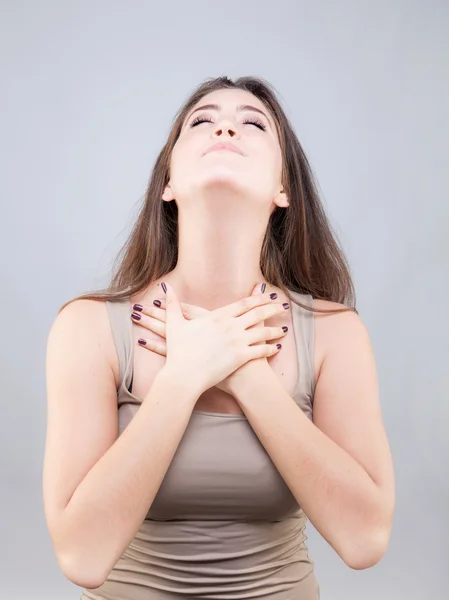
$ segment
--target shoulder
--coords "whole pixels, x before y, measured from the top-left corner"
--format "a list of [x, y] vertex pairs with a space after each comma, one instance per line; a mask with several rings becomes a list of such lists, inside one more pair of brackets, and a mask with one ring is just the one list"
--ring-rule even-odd
[[65, 305], [57, 315], [52, 324], [47, 338], [47, 349], [48, 355], [60, 351], [66, 345], [70, 345], [85, 349], [86, 355], [100, 354], [106, 360], [113, 372], [115, 379], [119, 381], [119, 366], [113, 338], [109, 316], [105, 301], [81, 298], [72, 301]]
[[335, 312], [324, 313], [314, 312], [315, 352], [315, 360], [317, 375], [319, 374], [322, 365], [325, 359], [337, 353], [351, 349], [356, 350], [362, 350], [370, 345], [369, 335], [367, 329], [359, 315], [354, 310], [341, 310], [349, 307], [341, 303], [314, 298], [312, 301], [312, 307], [320, 310], [335, 311]]
[[324, 335], [330, 343], [341, 341], [339, 338], [342, 334], [346, 337], [349, 335], [360, 334], [362, 331], [366, 333], [366, 329], [359, 315], [353, 310], [341, 303], [313, 298], [312, 301], [312, 308], [331, 312], [314, 312], [316, 333], [320, 335]]
[[106, 329], [108, 324], [108, 316], [105, 302], [100, 300], [86, 299], [82, 298], [73, 300], [65, 305], [60, 311], [55, 318], [51, 328], [50, 333], [64, 331], [68, 332], [79, 331], [91, 331], [93, 335], [97, 335], [99, 331]]

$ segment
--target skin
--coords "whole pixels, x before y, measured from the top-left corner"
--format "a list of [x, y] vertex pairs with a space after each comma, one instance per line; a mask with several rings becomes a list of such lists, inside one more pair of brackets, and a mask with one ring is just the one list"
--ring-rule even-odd
[[[241, 90], [219, 90], [205, 96], [187, 115], [181, 133], [172, 153], [169, 182], [161, 199], [166, 202], [177, 201], [179, 217], [179, 258], [175, 269], [150, 285], [148, 289], [133, 298], [133, 303], [151, 305], [154, 299], [163, 297], [160, 281], [171, 283], [180, 301], [210, 310], [224, 306], [251, 295], [258, 284], [264, 282], [259, 263], [261, 248], [270, 214], [276, 206], [287, 208], [289, 203], [281, 182], [282, 156], [276, 127], [273, 118], [262, 102], [251, 94]], [[208, 411], [242, 413], [241, 409], [234, 397], [215, 387], [201, 395], [196, 408]], [[295, 376], [292, 368], [295, 349], [291, 338], [284, 343], [283, 334], [269, 343], [282, 343], [285, 357], [281, 359], [272, 356], [269, 361], [289, 391], [293, 389]], [[242, 151], [243, 156], [229, 151], [217, 151], [204, 154], [205, 150], [219, 141], [232, 142]], [[291, 311], [282, 312], [269, 320], [264, 325], [274, 327], [291, 326]], [[141, 394], [151, 379], [151, 375], [136, 380], [136, 391]], [[278, 287], [270, 286], [266, 293], [276, 292], [281, 305], [289, 300]], [[217, 109], [196, 110], [209, 105], [217, 105]], [[250, 106], [257, 110], [239, 110], [239, 106]], [[137, 355], [137, 367], [145, 361]], [[154, 359], [160, 367], [165, 361]]]
[[[272, 357], [250, 361], [238, 369], [223, 385], [206, 391], [198, 401], [196, 408], [221, 412], [244, 412], [265, 448], [316, 528], [349, 566], [359, 570], [377, 563], [385, 553], [391, 532], [395, 500], [393, 463], [381, 414], [375, 360], [368, 332], [357, 313], [345, 312], [331, 315], [314, 314], [315, 340], [313, 361], [316, 381], [313, 423], [309, 421], [292, 401], [290, 394], [294, 380], [291, 370], [296, 351], [289, 332], [275, 341], [282, 341], [283, 350]], [[163, 201], [177, 201], [179, 213], [180, 252], [177, 267], [153, 285], [147, 293], [137, 299], [144, 307], [136, 338], [146, 338], [145, 352], [163, 358], [166, 348], [163, 341], [163, 292], [159, 287], [160, 280], [169, 281], [184, 306], [186, 318], [199, 315], [201, 310], [213, 310], [248, 295], [259, 293], [263, 279], [259, 265], [260, 250], [269, 215], [276, 205], [288, 209], [288, 199], [282, 190], [281, 177], [282, 156], [274, 124], [264, 105], [250, 94], [235, 90], [221, 90], [204, 97], [198, 105], [217, 104], [220, 108], [200, 111], [187, 118], [172, 157], [170, 182], [164, 192]], [[233, 140], [246, 156], [225, 152], [216, 152], [202, 157], [205, 148], [216, 140]], [[283, 314], [261, 324], [291, 326], [291, 314]], [[265, 111], [266, 116], [237, 111], [243, 103]], [[314, 299], [316, 308], [342, 308], [342, 304]], [[259, 118], [266, 127], [265, 131], [243, 121], [248, 117]], [[266, 293], [277, 292], [280, 303], [287, 300], [279, 289], [267, 285]], [[211, 121], [191, 127], [195, 115]], [[162, 300], [161, 310], [153, 305], [154, 298]], [[273, 444], [273, 439], [284, 439], [284, 445]]]
[[[74, 301], [59, 314], [50, 332], [47, 349], [47, 434], [44, 468], [44, 503], [47, 522], [58, 561], [64, 574], [77, 585], [94, 588], [101, 585], [136, 533], [159, 488], [194, 409], [227, 413], [244, 412], [257, 436], [314, 526], [351, 568], [367, 568], [380, 560], [388, 544], [394, 508], [394, 483], [392, 461], [381, 416], [375, 362], [367, 331], [357, 314], [315, 315], [314, 369], [316, 381], [313, 424], [290, 397], [296, 381], [296, 351], [291, 325], [291, 311], [281, 307], [288, 300], [280, 290], [268, 285], [264, 296], [276, 291], [279, 310], [260, 315], [255, 327], [278, 327], [267, 344], [282, 343], [282, 349], [243, 364], [225, 381], [206, 389], [203, 371], [186, 373], [182, 382], [162, 353], [152, 351], [154, 342], [163, 343], [163, 336], [152, 330], [144, 319], [133, 323], [134, 350], [133, 394], [143, 401], [124, 432], [118, 437], [117, 394], [119, 366], [105, 304], [89, 300]], [[263, 279], [259, 264], [262, 241], [271, 211], [277, 206], [288, 210], [288, 200], [281, 186], [282, 157], [274, 124], [260, 100], [241, 90], [220, 90], [202, 99], [201, 104], [217, 104], [219, 108], [202, 111], [187, 119], [173, 153], [170, 180], [160, 200], [179, 204], [179, 260], [175, 269], [131, 299], [129, 318], [134, 302], [143, 305], [142, 315], [151, 316], [156, 298], [164, 299], [161, 282], [168, 282], [167, 303], [160, 312], [179, 324], [171, 330], [184, 341], [189, 358], [195, 354], [195, 332], [201, 333], [206, 344], [206, 325], [188, 327], [189, 316], [173, 313], [174, 300], [211, 312], [258, 293]], [[203, 155], [205, 149], [218, 140], [234, 141], [244, 155], [221, 151]], [[238, 111], [241, 104], [250, 104], [266, 113], [266, 118], [254, 111]], [[315, 300], [316, 307], [333, 308], [339, 304]], [[209, 121], [190, 127], [192, 120], [199, 115]], [[256, 119], [266, 125], [265, 131], [246, 121]], [[146, 349], [137, 343], [142, 336], [149, 340]], [[170, 335], [166, 335], [167, 355], [170, 355]], [[281, 335], [279, 328], [285, 324], [290, 329]]]
[[[260, 250], [270, 214], [276, 206], [288, 207], [288, 200], [282, 190], [281, 175], [282, 157], [275, 126], [265, 106], [249, 93], [238, 90], [221, 90], [209, 94], [200, 101], [199, 106], [215, 103], [219, 105], [219, 110], [201, 110], [187, 118], [172, 154], [170, 181], [163, 193], [163, 201], [169, 202], [176, 201], [179, 213], [179, 260], [174, 270], [165, 278], [185, 302], [211, 309], [225, 305], [249, 295], [256, 284], [264, 281], [259, 264]], [[203, 156], [205, 150], [217, 141], [232, 141], [246, 156], [227, 151], [210, 152]], [[237, 111], [238, 105], [251, 105], [263, 111], [267, 117], [251, 110]], [[267, 128], [265, 132], [253, 123], [243, 121], [258, 121]], [[197, 117], [211, 120], [191, 126]]]

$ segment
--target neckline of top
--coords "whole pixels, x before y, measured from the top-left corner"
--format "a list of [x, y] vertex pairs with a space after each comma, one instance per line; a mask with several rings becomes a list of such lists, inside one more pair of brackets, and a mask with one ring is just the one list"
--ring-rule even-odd
[[[134, 394], [127, 389], [125, 384], [130, 367], [133, 365], [134, 353], [134, 346], [132, 342], [133, 338], [132, 333], [132, 322], [129, 318], [129, 327], [128, 331], [131, 342], [130, 355], [126, 366], [121, 385], [125, 392], [127, 394], [142, 404], [143, 399]], [[193, 410], [191, 414], [205, 417], [228, 418], [239, 420], [249, 421], [244, 413], [223, 413], [211, 411]], [[292, 326], [296, 352], [295, 353], [298, 358], [298, 345], [299, 341], [296, 334], [295, 317], [295, 313], [298, 309], [297, 305], [293, 302], [292, 313]], [[297, 375], [294, 390], [292, 397], [295, 399], [299, 391], [300, 383], [300, 377], [299, 364], [297, 364]], [[132, 310], [133, 303], [129, 299], [125, 299], [125, 301]], [[297, 292], [293, 292], [292, 290], [288, 290], [291, 295], [297, 295]]]

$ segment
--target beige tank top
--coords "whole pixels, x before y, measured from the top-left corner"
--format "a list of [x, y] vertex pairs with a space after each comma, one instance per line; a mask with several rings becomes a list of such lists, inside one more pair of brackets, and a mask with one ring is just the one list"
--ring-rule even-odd
[[[81, 600], [147, 600], [185, 598], [224, 600], [267, 598], [275, 600], [317, 600], [321, 597], [314, 571], [314, 564], [307, 553], [305, 529], [307, 518], [282, 478], [244, 415], [194, 411], [164, 479], [145, 519], [135, 537], [118, 561], [103, 585], [93, 590], [83, 589]], [[120, 365], [120, 378], [118, 389], [119, 434], [123, 431], [143, 401], [131, 392], [133, 357], [132, 325], [129, 301], [106, 302]], [[311, 420], [315, 385], [313, 361], [314, 329], [313, 314], [291, 302], [292, 320], [298, 359], [297, 381], [293, 399]], [[312, 296], [290, 292], [291, 297], [311, 306]]]

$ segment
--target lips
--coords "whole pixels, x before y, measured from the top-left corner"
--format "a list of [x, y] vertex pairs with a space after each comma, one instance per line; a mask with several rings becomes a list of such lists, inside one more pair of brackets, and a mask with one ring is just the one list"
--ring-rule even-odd
[[208, 153], [213, 151], [224, 150], [230, 151], [238, 154], [243, 155], [243, 152], [236, 146], [230, 142], [219, 142], [214, 144], [206, 150], [203, 154], [203, 156]]

